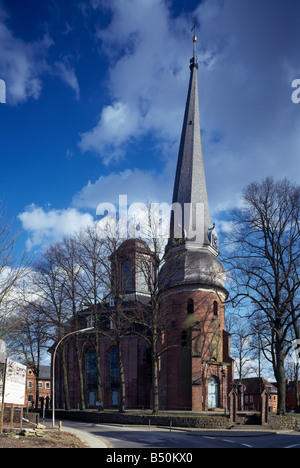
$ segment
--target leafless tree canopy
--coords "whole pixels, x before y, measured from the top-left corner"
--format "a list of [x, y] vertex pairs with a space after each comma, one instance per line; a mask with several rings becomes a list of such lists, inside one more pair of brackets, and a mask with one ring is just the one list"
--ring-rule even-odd
[[300, 285], [299, 281], [300, 251], [299, 213], [300, 209], [300, 187], [292, 184], [286, 180], [275, 182], [271, 177], [260, 183], [252, 183], [244, 191], [242, 208], [234, 211], [232, 215], [232, 229], [226, 240], [227, 256], [225, 260], [231, 278], [232, 300], [236, 306], [246, 306], [246, 316], [253, 321], [258, 313], [261, 319], [261, 331], [268, 337], [269, 351], [279, 389], [279, 412], [284, 412], [285, 398], [285, 387], [284, 362], [291, 343], [291, 336], [295, 326], [299, 322], [300, 312]]

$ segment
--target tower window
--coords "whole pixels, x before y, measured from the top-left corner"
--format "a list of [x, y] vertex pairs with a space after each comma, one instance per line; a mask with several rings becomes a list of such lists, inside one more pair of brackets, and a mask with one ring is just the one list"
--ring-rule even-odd
[[194, 303], [193, 299], [189, 299], [187, 305], [187, 313], [190, 314], [194, 314]]
[[188, 343], [188, 340], [187, 331], [182, 331], [181, 336], [181, 346], [183, 347], [187, 347]]
[[218, 305], [217, 301], [214, 301], [213, 308], [215, 318], [216, 317], [218, 316]]
[[124, 261], [122, 264], [122, 286], [125, 293], [132, 292], [134, 288], [134, 284], [133, 273], [132, 265], [130, 261]]

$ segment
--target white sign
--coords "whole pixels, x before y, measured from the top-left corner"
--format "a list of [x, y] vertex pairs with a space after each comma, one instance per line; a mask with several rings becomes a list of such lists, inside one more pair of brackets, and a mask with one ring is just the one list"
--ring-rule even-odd
[[5, 379], [4, 390], [4, 403], [9, 404], [21, 406], [25, 406], [26, 386], [26, 375], [27, 367], [14, 361], [7, 359]]
[[2, 402], [3, 390], [4, 376], [5, 368], [5, 364], [0, 362], [0, 405]]

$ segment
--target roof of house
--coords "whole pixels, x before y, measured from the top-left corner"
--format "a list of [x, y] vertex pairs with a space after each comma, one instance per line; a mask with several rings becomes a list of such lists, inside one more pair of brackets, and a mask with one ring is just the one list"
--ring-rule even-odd
[[[263, 378], [254, 377], [250, 378], [245, 378], [241, 381], [244, 387], [244, 393], [247, 394], [261, 394], [264, 389], [267, 389], [270, 393], [277, 394], [277, 389], [273, 384], [269, 382], [265, 379]], [[240, 379], [235, 379], [234, 383], [239, 385]]]

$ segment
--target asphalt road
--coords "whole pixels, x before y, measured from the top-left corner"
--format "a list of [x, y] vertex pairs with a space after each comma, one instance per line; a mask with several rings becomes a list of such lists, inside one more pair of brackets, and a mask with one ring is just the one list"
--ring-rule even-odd
[[73, 430], [79, 431], [86, 436], [86, 441], [90, 437], [91, 445], [99, 446], [115, 449], [148, 449], [152, 448], [159, 449], [163, 449], [167, 448], [174, 449], [217, 448], [300, 448], [300, 433], [281, 433], [279, 434], [268, 432], [202, 431], [184, 431], [155, 428], [108, 425], [63, 421], [63, 428]]

